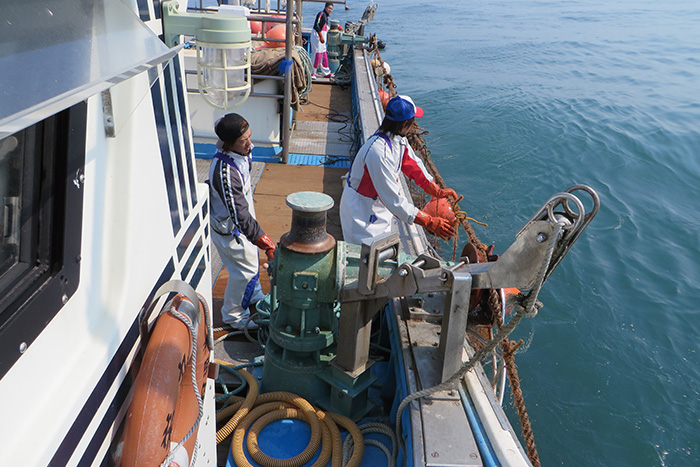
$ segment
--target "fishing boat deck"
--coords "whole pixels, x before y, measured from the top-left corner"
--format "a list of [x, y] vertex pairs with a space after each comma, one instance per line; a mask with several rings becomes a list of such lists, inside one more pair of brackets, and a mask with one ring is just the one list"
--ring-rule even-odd
[[[356, 98], [362, 103], [354, 110], [350, 90], [339, 86], [316, 82], [295, 118], [287, 164], [254, 162], [252, 169], [256, 217], [267, 234], [276, 242], [291, 228], [291, 210], [284, 201], [287, 195], [300, 191], [317, 191], [333, 197], [334, 206], [327, 214], [327, 231], [338, 240], [343, 240], [339, 216], [339, 205], [343, 187], [341, 177], [347, 172], [351, 156], [356, 149], [350, 136], [353, 121], [365, 139], [375, 131], [382, 114], [368, 73], [358, 73], [354, 82]], [[441, 455], [440, 465], [483, 466], [466, 407], [475, 396], [483, 395], [478, 401], [492, 429], [501, 433], [499, 449], [507, 451], [509, 459], [526, 457], [503, 413], [497, 410], [498, 404], [485, 390], [492, 385], [478, 364], [471, 383], [462, 382], [457, 385], [458, 391], [440, 391], [417, 403], [418, 410], [410, 411], [411, 439], [416, 440], [410, 448], [412, 457], [432, 466], [434, 457]], [[399, 337], [401, 367], [407, 384], [406, 394], [435, 386], [441, 379], [437, 363], [443, 359], [439, 349], [441, 325], [425, 317], [444, 309], [444, 293], [428, 295], [424, 302], [393, 298], [386, 323]], [[259, 363], [263, 350], [253, 334], [234, 333], [224, 338], [226, 331], [218, 331], [214, 336], [221, 339], [214, 351], [216, 358], [234, 366]], [[392, 229], [399, 234], [401, 251], [415, 256], [431, 248], [422, 229], [397, 222]], [[214, 328], [222, 326], [220, 311], [228, 278], [215, 248], [211, 248], [213, 283], [213, 308]], [[241, 378], [221, 369], [222, 382], [231, 390], [238, 385]], [[262, 266], [267, 260], [260, 250], [262, 292], [270, 292], [269, 276]], [[198, 160], [201, 181], [206, 178], [210, 161]], [[225, 459], [229, 450], [225, 442], [217, 446], [219, 459]], [[369, 66], [356, 63], [367, 58], [356, 53], [355, 70], [369, 70]], [[471, 350], [467, 344], [459, 356], [464, 362]], [[409, 194], [408, 184], [402, 179], [404, 193]], [[253, 373], [260, 378], [259, 369]], [[382, 407], [381, 400], [374, 407]]]

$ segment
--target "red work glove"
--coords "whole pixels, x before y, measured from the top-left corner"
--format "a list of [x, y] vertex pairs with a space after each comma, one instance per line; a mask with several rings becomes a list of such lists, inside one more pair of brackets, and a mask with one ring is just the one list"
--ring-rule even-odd
[[414, 222], [419, 225], [423, 226], [436, 235], [445, 240], [447, 240], [455, 235], [454, 227], [444, 218], [431, 216], [420, 210], [419, 210], [415, 218]]
[[451, 195], [455, 201], [458, 197], [454, 189], [449, 188], [441, 189], [435, 182], [431, 182], [429, 186], [425, 189], [426, 193], [433, 197], [440, 198], [446, 198]]
[[259, 248], [265, 251], [268, 261], [272, 261], [276, 247], [276, 246], [269, 236], [265, 234], [257, 240], [256, 239], [255, 245]]

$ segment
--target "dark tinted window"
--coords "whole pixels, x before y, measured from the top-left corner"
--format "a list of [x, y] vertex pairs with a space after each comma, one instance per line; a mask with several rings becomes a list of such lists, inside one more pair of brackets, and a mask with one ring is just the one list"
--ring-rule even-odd
[[3, 228], [0, 240], [0, 279], [19, 262], [20, 242], [20, 214], [22, 203], [22, 176], [24, 164], [24, 134], [8, 136], [0, 141], [0, 198], [2, 202], [2, 209], [0, 209], [0, 224]]
[[21, 131], [0, 140], [0, 295], [0, 377], [9, 369], [74, 293], [78, 285], [82, 220], [82, 175], [85, 156], [85, 133], [86, 103], [81, 103], [73, 107]]

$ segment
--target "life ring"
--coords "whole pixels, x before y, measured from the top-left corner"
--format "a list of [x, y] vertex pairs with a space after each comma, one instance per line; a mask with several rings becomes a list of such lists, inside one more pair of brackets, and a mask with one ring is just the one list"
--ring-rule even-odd
[[[196, 305], [179, 293], [166, 306], [153, 327], [134, 386], [133, 395], [126, 417], [122, 439], [121, 466], [161, 465], [168, 458], [170, 466], [186, 467], [191, 462], [200, 418], [200, 406], [206, 386], [210, 356], [206, 320], [201, 317], [207, 313], [200, 299]], [[189, 434], [183, 445], [186, 455], [181, 448], [171, 454], [171, 450]], [[199, 400], [192, 380], [196, 379]], [[192, 375], [192, 365], [196, 368], [195, 379]], [[192, 345], [196, 337], [196, 356]], [[196, 329], [196, 336], [191, 335]]]

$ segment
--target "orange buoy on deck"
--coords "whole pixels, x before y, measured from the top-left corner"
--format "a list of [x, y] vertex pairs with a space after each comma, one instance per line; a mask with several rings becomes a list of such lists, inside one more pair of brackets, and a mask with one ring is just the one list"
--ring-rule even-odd
[[261, 21], [249, 21], [249, 24], [251, 31], [252, 34], [259, 34], [262, 30], [262, 25]]
[[[268, 31], [273, 28], [277, 26], [285, 26], [285, 24], [284, 23], [272, 22], [267, 22], [266, 25], [266, 31]], [[286, 19], [286, 15], [271, 15], [272, 18], [281, 19]]]
[[[270, 29], [266, 32], [265, 37], [272, 39], [280, 39], [284, 40], [286, 37], [286, 26], [282, 24], [279, 24]], [[266, 40], [264, 43], [263, 48], [276, 48], [285, 46], [285, 42], [275, 42]]]
[[[199, 402], [193, 385], [192, 366], [195, 365], [197, 390], [201, 396], [206, 388], [210, 352], [207, 342], [207, 331], [201, 302], [194, 305], [180, 294], [171, 300], [172, 306], [158, 317], [150, 336], [139, 372], [134, 385], [133, 397], [125, 419], [121, 465], [128, 466], [160, 465], [168, 456], [173, 448], [194, 428], [193, 433], [183, 444], [186, 453], [181, 449], [175, 452], [171, 465], [190, 465], [195, 444], [199, 419]], [[196, 313], [183, 312], [188, 307], [190, 311], [199, 308], [199, 323], [193, 323], [190, 314], [196, 317]], [[192, 342], [196, 338], [196, 361], [193, 353]], [[196, 336], [192, 335], [190, 327], [197, 330]]]

